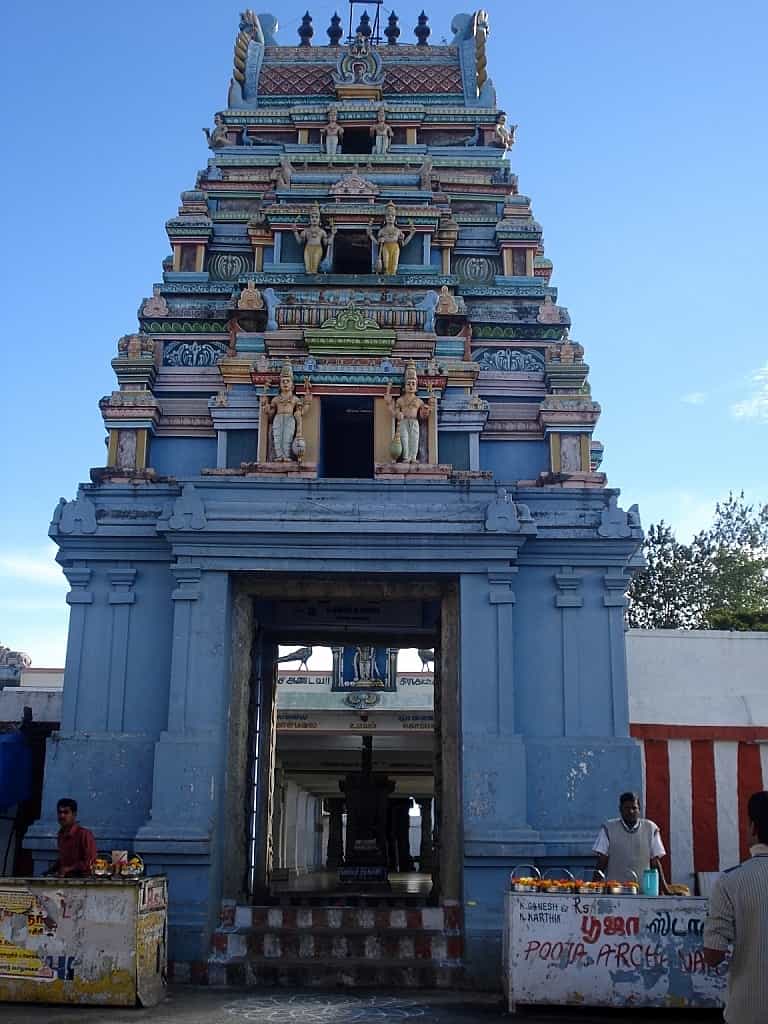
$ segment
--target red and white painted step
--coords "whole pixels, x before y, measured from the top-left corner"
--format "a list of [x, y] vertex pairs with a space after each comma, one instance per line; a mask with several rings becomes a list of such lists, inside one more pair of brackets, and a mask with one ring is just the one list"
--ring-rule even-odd
[[462, 939], [460, 906], [456, 905], [417, 908], [333, 906], [317, 907], [253, 907], [227, 902], [222, 907], [220, 924], [212, 939], [212, 953], [207, 964], [174, 964], [173, 980], [220, 986], [292, 985], [318, 987], [460, 987], [462, 974]]

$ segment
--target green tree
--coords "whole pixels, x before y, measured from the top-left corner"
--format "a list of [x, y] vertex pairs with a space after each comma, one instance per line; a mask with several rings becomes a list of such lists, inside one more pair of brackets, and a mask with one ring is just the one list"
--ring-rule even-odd
[[704, 613], [699, 563], [696, 558], [692, 546], [679, 543], [670, 527], [663, 520], [658, 524], [649, 526], [644, 544], [645, 569], [635, 575], [629, 590], [628, 618], [630, 626], [641, 628], [697, 628], [702, 625]]
[[738, 623], [758, 620], [761, 615], [768, 614], [768, 504], [757, 506], [746, 504], [743, 492], [735, 497], [731, 492], [727, 500], [716, 505], [713, 526], [696, 537], [693, 546], [699, 549], [706, 592], [706, 625], [712, 628], [746, 629], [751, 627]]
[[768, 504], [755, 506], [746, 503], [743, 492], [716, 505], [712, 527], [697, 534], [689, 546], [678, 542], [669, 526], [662, 522], [649, 528], [644, 545], [646, 568], [635, 576], [629, 591], [629, 624], [641, 628], [705, 628], [743, 630], [768, 628]]

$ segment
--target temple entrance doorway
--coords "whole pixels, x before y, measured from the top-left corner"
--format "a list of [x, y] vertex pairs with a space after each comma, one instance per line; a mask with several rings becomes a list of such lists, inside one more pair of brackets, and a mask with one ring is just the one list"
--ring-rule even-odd
[[321, 401], [320, 476], [335, 478], [371, 479], [374, 474], [374, 423], [373, 400], [367, 397], [341, 396], [324, 396]]
[[434, 655], [432, 649], [406, 650], [366, 644], [345, 644], [328, 647], [302, 644], [280, 647], [278, 657], [271, 894], [333, 892], [359, 888], [427, 898], [432, 890], [434, 802]]
[[333, 247], [333, 273], [344, 274], [370, 274], [372, 270], [372, 256], [371, 241], [365, 231], [341, 230], [334, 236]]
[[228, 793], [232, 821], [242, 820], [242, 844], [234, 843], [225, 874], [225, 896], [263, 904], [291, 894], [367, 893], [420, 896], [435, 903], [460, 899], [461, 816], [459, 794], [457, 593], [453, 581], [430, 583], [368, 579], [273, 579], [265, 582], [243, 578], [234, 597], [235, 643]]
[[357, 128], [345, 126], [341, 147], [342, 153], [349, 154], [370, 154], [373, 150], [373, 137], [368, 127], [363, 127]]

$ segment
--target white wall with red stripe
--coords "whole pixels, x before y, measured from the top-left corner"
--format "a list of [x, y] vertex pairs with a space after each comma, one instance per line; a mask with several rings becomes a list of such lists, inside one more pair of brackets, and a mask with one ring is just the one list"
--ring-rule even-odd
[[746, 802], [751, 792], [768, 788], [768, 633], [736, 633], [716, 631], [628, 630], [627, 641], [631, 734], [642, 743], [645, 814], [659, 824], [668, 852], [666, 871], [673, 881], [693, 885], [694, 873], [724, 870], [747, 858]]

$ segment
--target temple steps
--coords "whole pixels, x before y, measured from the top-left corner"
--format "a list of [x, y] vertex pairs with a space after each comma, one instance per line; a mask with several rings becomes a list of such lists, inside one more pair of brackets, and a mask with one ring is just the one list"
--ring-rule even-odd
[[327, 907], [358, 908], [405, 908], [418, 909], [428, 907], [429, 903], [427, 897], [415, 894], [387, 894], [365, 893], [315, 894], [299, 892], [279, 893], [270, 898], [269, 906], [288, 908], [323, 908]]
[[444, 988], [460, 986], [463, 973], [460, 911], [457, 906], [409, 908], [405, 907], [336, 905], [319, 907], [257, 907], [224, 905], [220, 925], [212, 937], [212, 952], [206, 965], [174, 965], [173, 980], [227, 986], [368, 987]]

